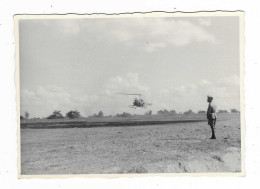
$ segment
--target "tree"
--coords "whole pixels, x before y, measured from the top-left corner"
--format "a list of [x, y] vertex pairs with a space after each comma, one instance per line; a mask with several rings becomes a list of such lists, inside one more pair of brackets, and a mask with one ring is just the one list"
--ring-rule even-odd
[[131, 117], [131, 114], [126, 112], [123, 112], [122, 117]]
[[166, 109], [163, 110], [164, 114], [168, 114], [168, 110]]
[[152, 115], [152, 110], [148, 110], [150, 111], [145, 112], [145, 115]]
[[156, 114], [163, 115], [164, 111], [163, 113], [163, 110], [160, 110], [156, 112], [158, 113]]
[[61, 114], [61, 111], [55, 110], [51, 115], [46, 118], [49, 119], [61, 119], [65, 117]]
[[20, 119], [24, 119], [24, 117], [22, 116], [20, 116]]
[[131, 117], [131, 114], [126, 112], [121, 113], [123, 114], [116, 114], [116, 117]]
[[218, 111], [219, 115], [221, 113], [228, 113], [228, 111], [226, 110], [220, 110]]
[[176, 113], [176, 111], [174, 110], [170, 110], [169, 113], [169, 115], [175, 115]]
[[81, 117], [80, 112], [76, 110], [74, 111], [70, 111], [66, 113], [66, 117], [70, 118], [71, 119], [77, 118]]
[[205, 114], [207, 112], [203, 110], [199, 110], [198, 113], [199, 114]]
[[183, 114], [187, 115], [191, 114], [195, 114], [194, 113], [191, 109], [189, 110], [184, 112]]
[[231, 113], [238, 113], [240, 112], [236, 109], [231, 109]]
[[104, 115], [102, 111], [99, 111], [98, 116], [99, 117], [103, 117]]
[[26, 110], [24, 114], [26, 119], [29, 119], [30, 115]]
[[160, 115], [165, 115], [169, 113], [167, 109], [163, 109], [165, 110], [160, 110], [156, 113]]

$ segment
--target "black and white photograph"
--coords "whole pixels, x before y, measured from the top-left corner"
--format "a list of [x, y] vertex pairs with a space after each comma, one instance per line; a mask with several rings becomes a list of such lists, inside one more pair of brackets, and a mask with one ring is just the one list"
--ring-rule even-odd
[[52, 176], [69, 175], [133, 175], [143, 174], [192, 175], [230, 174], [234, 176], [244, 175], [244, 105], [243, 86], [244, 68], [243, 55], [244, 43], [243, 12], [231, 12], [171, 13], [159, 13], [106, 15], [102, 14], [92, 15], [15, 15], [16, 45], [18, 49], [16, 53], [16, 89], [19, 94], [17, 99], [19, 120], [18, 131], [18, 170], [20, 177], [48, 175]]

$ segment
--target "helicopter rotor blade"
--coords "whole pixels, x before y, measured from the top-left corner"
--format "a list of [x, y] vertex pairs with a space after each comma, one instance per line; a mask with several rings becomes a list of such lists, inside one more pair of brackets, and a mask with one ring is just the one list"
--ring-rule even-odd
[[125, 95], [132, 95], [141, 96], [141, 94], [134, 94], [122, 93], [116, 93], [114, 94]]

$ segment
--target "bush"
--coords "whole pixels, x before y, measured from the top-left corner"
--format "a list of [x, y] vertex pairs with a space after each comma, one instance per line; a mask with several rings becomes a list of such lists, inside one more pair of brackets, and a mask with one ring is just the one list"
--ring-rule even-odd
[[126, 112], [121, 113], [123, 114], [116, 114], [116, 117], [131, 117], [131, 114]]
[[220, 110], [218, 111], [219, 115], [221, 113], [228, 113], [228, 111], [226, 110]]
[[157, 114], [162, 115], [172, 115], [176, 114], [176, 111], [175, 110], [171, 110], [169, 111], [166, 109], [162, 110], [159, 110], [157, 113]]
[[176, 113], [176, 111], [174, 110], [170, 110], [169, 113], [169, 115], [175, 115]]
[[75, 111], [70, 111], [66, 113], [66, 117], [71, 118], [69, 119], [73, 119], [81, 117], [80, 112], [79, 113], [76, 109]]
[[25, 113], [25, 118], [28, 119], [29, 119], [30, 115], [26, 110], [25, 112], [24, 115]]
[[102, 111], [98, 111], [100, 112], [98, 114], [94, 113], [94, 114], [87, 117], [91, 118], [97, 118], [104, 117], [104, 115]]
[[95, 118], [99, 116], [95, 113], [91, 116], [89, 117], [95, 117]]
[[187, 115], [191, 114], [195, 114], [194, 113], [191, 109], [189, 110], [184, 112], [183, 114]]
[[20, 119], [24, 119], [24, 117], [22, 116], [20, 116]]
[[167, 109], [163, 109], [165, 110], [160, 110], [156, 113], [160, 115], [165, 115], [169, 113]]
[[65, 117], [61, 114], [61, 111], [59, 111], [55, 110], [51, 115], [46, 118], [47, 119], [61, 119]]
[[162, 115], [164, 114], [163, 110], [159, 110], [158, 112], [157, 110], [157, 114]]
[[150, 111], [145, 112], [145, 115], [152, 115], [152, 110], [148, 110]]
[[238, 113], [240, 112], [236, 109], [231, 109], [231, 113]]
[[207, 112], [203, 110], [199, 110], [198, 113], [199, 114], [205, 114]]
[[102, 111], [101, 110], [98, 114], [98, 117], [103, 117], [104, 115]]

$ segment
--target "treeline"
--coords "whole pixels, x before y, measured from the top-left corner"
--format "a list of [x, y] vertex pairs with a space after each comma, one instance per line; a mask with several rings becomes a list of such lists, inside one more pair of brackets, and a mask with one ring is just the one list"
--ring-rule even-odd
[[[81, 117], [80, 112], [76, 110], [72, 110], [68, 112], [67, 112], [65, 116], [62, 115], [61, 111], [58, 110], [54, 110], [52, 114], [45, 118], [41, 118], [44, 119], [60, 119], [67, 118], [72, 119], [79, 118]], [[27, 111], [24, 114], [24, 116], [20, 116], [20, 119], [29, 119], [30, 115]], [[31, 118], [34, 119], [41, 119], [39, 118]]]
[[[200, 110], [196, 113], [197, 112], [194, 112], [190, 109], [186, 111], [177, 113], [175, 110], [171, 110], [169, 111], [166, 109], [162, 110], [160, 110], [156, 113], [159, 115], [167, 115], [182, 114], [186, 115], [193, 114], [204, 114], [208, 113], [204, 110]], [[218, 110], [217, 114], [218, 113], [220, 114], [223, 113], [230, 113], [227, 110]], [[230, 112], [231, 113], [241, 113], [236, 109], [231, 109]]]
[[[61, 112], [61, 111], [58, 110], [54, 110], [52, 114], [45, 118], [41, 118], [44, 119], [62, 119], [64, 118], [73, 119], [82, 117], [79, 111], [75, 110], [72, 110], [66, 113], [64, 117]], [[161, 115], [172, 116], [178, 114], [190, 115], [193, 114], [206, 114], [206, 111], [202, 110], [199, 110], [197, 113], [192, 111], [191, 109], [183, 112], [178, 112], [178, 113], [174, 110], [170, 110], [164, 109], [156, 112], [157, 115]], [[96, 113], [92, 115], [88, 116], [88, 118], [92, 118], [111, 117], [127, 117], [136, 116], [137, 114], [132, 115], [132, 114], [126, 112], [120, 113], [122, 114], [119, 113], [113, 116], [112, 115], [104, 116], [104, 112], [100, 111], [96, 114]], [[236, 109], [231, 109], [229, 113], [227, 110], [218, 110], [218, 112], [216, 112], [220, 114], [231, 113], [241, 113]], [[21, 114], [20, 119], [28, 119], [30, 118], [30, 114], [26, 111], [25, 110], [24, 115], [23, 117]], [[149, 110], [143, 114], [148, 116], [150, 115], [153, 115], [152, 110]], [[34, 119], [41, 119], [39, 118], [31, 118]]]

